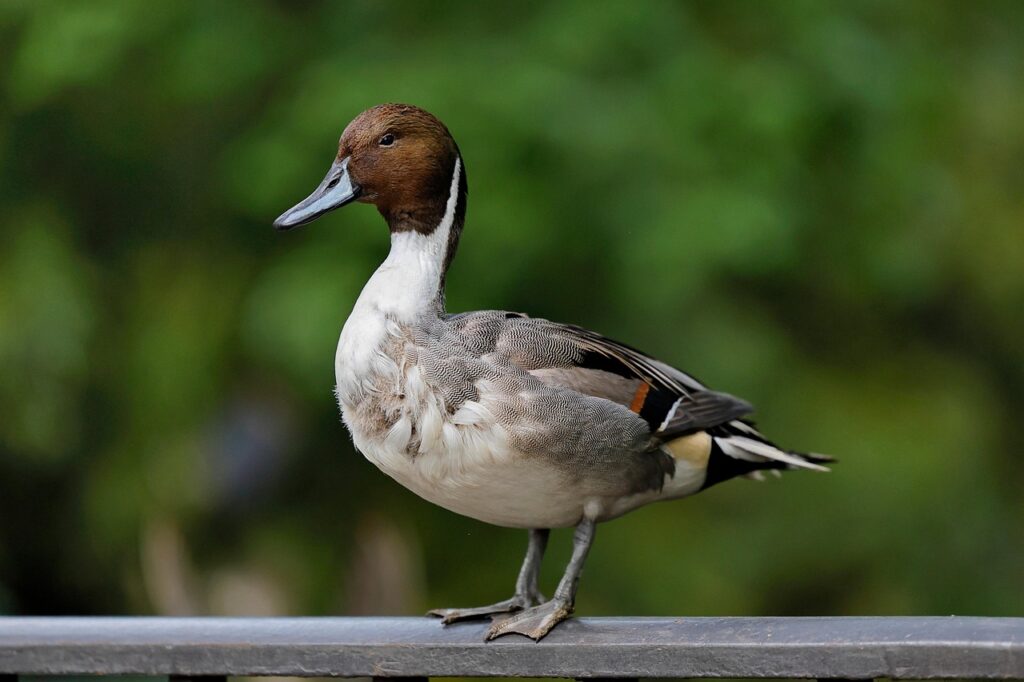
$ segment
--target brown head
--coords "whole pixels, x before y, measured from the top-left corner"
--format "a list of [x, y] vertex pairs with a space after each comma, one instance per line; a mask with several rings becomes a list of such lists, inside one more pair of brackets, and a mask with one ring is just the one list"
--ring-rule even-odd
[[323, 182], [309, 197], [280, 216], [273, 225], [278, 229], [285, 230], [308, 223], [328, 212], [353, 201], [375, 204], [393, 232], [410, 231], [430, 233], [441, 223], [449, 201], [456, 164], [460, 166], [452, 234], [457, 240], [465, 210], [466, 180], [457, 145], [446, 127], [430, 113], [411, 105], [385, 104], [371, 108], [357, 116], [345, 129], [340, 139], [336, 158]]

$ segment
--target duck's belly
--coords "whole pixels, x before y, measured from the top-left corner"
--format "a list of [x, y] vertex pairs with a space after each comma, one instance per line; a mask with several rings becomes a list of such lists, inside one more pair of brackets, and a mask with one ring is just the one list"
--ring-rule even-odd
[[535, 457], [526, 456], [509, 448], [507, 439], [500, 426], [443, 424], [434, 444], [418, 442], [406, 434], [422, 434], [422, 428], [413, 429], [406, 416], [400, 419], [383, 438], [360, 428], [358, 422], [345, 414], [345, 420], [352, 432], [355, 444], [367, 459], [401, 484], [423, 498], [453, 512], [499, 526], [527, 528], [548, 528], [572, 526], [579, 522], [587, 504], [587, 497], [566, 484], [566, 477], [554, 467]]
[[[671, 453], [675, 460], [675, 470], [661, 488], [624, 494], [610, 493], [606, 481], [590, 481], [578, 472], [572, 476], [539, 457], [523, 454], [512, 449], [501, 426], [493, 423], [460, 424], [461, 410], [442, 424], [435, 437], [430, 435], [430, 422], [419, 422], [415, 429], [408, 416], [403, 416], [383, 435], [366, 429], [348, 412], [342, 411], [358, 449], [382, 471], [421, 497], [448, 510], [495, 525], [522, 528], [554, 528], [574, 526], [585, 516], [600, 521], [612, 519], [652, 502], [683, 497], [697, 491], [704, 479], [706, 467], [703, 462], [692, 461], [683, 448]], [[697, 442], [707, 434], [685, 438]], [[475, 414], [487, 412], [476, 408]]]

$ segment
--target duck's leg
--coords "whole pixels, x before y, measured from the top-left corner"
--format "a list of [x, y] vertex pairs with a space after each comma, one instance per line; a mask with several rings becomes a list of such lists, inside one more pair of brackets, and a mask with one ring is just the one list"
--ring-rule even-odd
[[540, 593], [538, 588], [541, 563], [546, 547], [550, 531], [546, 529], [530, 529], [527, 552], [516, 582], [515, 593], [512, 598], [487, 606], [461, 609], [453, 608], [432, 609], [428, 614], [441, 617], [443, 623], [447, 624], [462, 620], [518, 611], [542, 602], [544, 598]]
[[493, 623], [486, 638], [489, 640], [506, 634], [517, 633], [539, 641], [556, 625], [570, 616], [574, 608], [574, 601], [582, 568], [594, 538], [596, 526], [596, 522], [585, 517], [577, 526], [573, 538], [574, 545], [572, 557], [557, 588], [553, 599], [537, 606], [523, 610], [499, 621]]

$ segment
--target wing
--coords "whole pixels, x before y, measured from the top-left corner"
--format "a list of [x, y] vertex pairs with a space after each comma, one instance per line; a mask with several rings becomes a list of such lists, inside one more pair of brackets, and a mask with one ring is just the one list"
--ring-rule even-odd
[[613, 400], [630, 408], [645, 420], [656, 438], [668, 440], [729, 422], [751, 413], [753, 408], [749, 403], [727, 394], [710, 390], [695, 378], [632, 347], [583, 328], [520, 316], [507, 318], [507, 332], [510, 348], [521, 349], [523, 344], [514, 343], [517, 335], [532, 337], [540, 334], [550, 341], [531, 348], [538, 349], [541, 357], [517, 358], [529, 371], [546, 383]]
[[614, 401], [627, 407], [646, 421], [655, 440], [666, 445], [679, 438], [703, 431], [711, 436], [707, 485], [762, 469], [807, 468], [824, 469], [820, 464], [829, 458], [783, 450], [775, 445], [743, 418], [754, 410], [749, 403], [726, 393], [712, 391], [696, 378], [625, 344], [580, 327], [529, 317], [521, 313], [489, 311], [459, 315], [448, 318], [482, 346], [479, 351], [500, 353], [547, 384]]

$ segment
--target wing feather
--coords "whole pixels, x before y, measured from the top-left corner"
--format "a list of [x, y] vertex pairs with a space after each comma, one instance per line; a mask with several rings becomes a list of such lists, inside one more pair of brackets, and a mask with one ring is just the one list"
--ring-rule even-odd
[[655, 442], [666, 443], [689, 434], [705, 431], [710, 435], [712, 444], [707, 485], [736, 476], [754, 474], [761, 470], [798, 468], [828, 470], [822, 465], [833, 460], [825, 456], [800, 453], [779, 448], [761, 433], [746, 417], [754, 410], [749, 403], [728, 394], [712, 391], [695, 377], [656, 359], [630, 346], [579, 326], [556, 323], [518, 313], [489, 311], [452, 316], [448, 319], [465, 332], [467, 343], [482, 353], [498, 352], [548, 385], [614, 401], [630, 409], [647, 422]]

